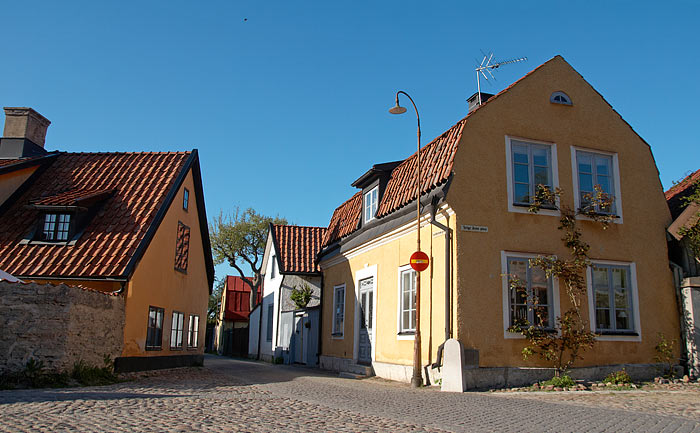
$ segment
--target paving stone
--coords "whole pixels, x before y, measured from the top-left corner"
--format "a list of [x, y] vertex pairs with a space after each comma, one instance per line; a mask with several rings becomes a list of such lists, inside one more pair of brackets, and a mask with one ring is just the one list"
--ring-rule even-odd
[[[204, 368], [190, 368], [131, 375], [132, 381], [109, 386], [52, 390], [28, 390], [0, 391], [0, 432], [196, 432], [200, 431], [235, 432], [298, 432], [321, 431], [354, 432], [422, 432], [539, 431], [548, 432], [657, 431], [700, 432], [700, 420], [692, 411], [675, 413], [676, 416], [636, 410], [634, 406], [616, 408], [607, 401], [597, 405], [587, 402], [548, 400], [523, 396], [538, 393], [442, 393], [435, 389], [414, 389], [407, 385], [375, 379], [354, 380], [342, 378], [313, 369], [273, 365], [208, 356]], [[698, 405], [689, 399], [685, 406]], [[662, 401], [670, 399], [666, 396], [656, 399]], [[560, 393], [574, 396], [580, 393]]]

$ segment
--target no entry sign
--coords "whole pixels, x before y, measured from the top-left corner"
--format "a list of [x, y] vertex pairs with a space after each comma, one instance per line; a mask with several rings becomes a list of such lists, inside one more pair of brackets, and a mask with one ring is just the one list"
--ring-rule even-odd
[[411, 255], [410, 260], [410, 265], [415, 271], [419, 272], [423, 271], [428, 268], [429, 264], [429, 258], [427, 254], [421, 251], [416, 251]]

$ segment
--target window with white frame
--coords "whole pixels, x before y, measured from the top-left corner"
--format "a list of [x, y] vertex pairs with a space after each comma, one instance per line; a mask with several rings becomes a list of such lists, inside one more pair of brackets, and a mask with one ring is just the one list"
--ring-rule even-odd
[[333, 323], [332, 332], [333, 336], [343, 336], [344, 332], [344, 323], [345, 301], [345, 285], [334, 286], [333, 319]]
[[595, 331], [602, 334], [611, 333], [630, 334], [635, 333], [634, 306], [631, 267], [627, 265], [618, 265], [594, 263], [590, 271], [593, 296], [595, 304]]
[[595, 195], [594, 185], [599, 185], [602, 192], [612, 198], [612, 202], [610, 206], [602, 207], [596, 204], [593, 210], [598, 213], [615, 214], [617, 210], [616, 203], [615, 165], [613, 155], [581, 150], [576, 149], [575, 166], [577, 174], [577, 185], [578, 189], [577, 204], [578, 208], [585, 209], [592, 205], [590, 198]]
[[276, 272], [275, 274], [276, 264], [276, 257], [277, 256], [273, 255], [271, 257], [271, 270], [270, 275], [271, 279], [277, 278], [276, 277]]
[[378, 205], [378, 185], [371, 189], [371, 190], [364, 194], [364, 216], [365, 224], [375, 218], [376, 213]]
[[529, 206], [533, 201], [539, 184], [550, 188], [554, 188], [553, 173], [553, 168], [552, 145], [541, 143], [537, 143], [514, 139], [510, 139], [510, 155], [511, 167], [507, 168], [511, 171], [512, 204], [516, 205]]
[[189, 315], [188, 334], [188, 348], [196, 348], [198, 345], [199, 315]]
[[416, 272], [410, 268], [400, 271], [399, 290], [399, 334], [410, 333], [414, 333], [416, 328]]
[[507, 256], [507, 268], [509, 303], [509, 326], [522, 326], [533, 325], [548, 328], [553, 328], [553, 298], [552, 279], [548, 278], [542, 269], [530, 266], [529, 257], [521, 257]]
[[173, 312], [172, 318], [171, 329], [171, 334], [170, 345], [171, 349], [179, 349], [183, 347], [183, 336], [184, 318], [184, 314], [180, 312]]

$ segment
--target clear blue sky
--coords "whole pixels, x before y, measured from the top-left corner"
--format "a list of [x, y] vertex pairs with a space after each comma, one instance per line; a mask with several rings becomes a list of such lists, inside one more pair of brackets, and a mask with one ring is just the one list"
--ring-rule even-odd
[[466, 98], [477, 90], [473, 70], [482, 51], [493, 51], [499, 59], [527, 55], [528, 62], [498, 69], [497, 82], [482, 89], [494, 94], [554, 55], [562, 54], [613, 106], [652, 147], [664, 187], [700, 166], [699, 104], [700, 98], [700, 7], [697, 1], [541, 1], [535, 2], [471, 1], [283, 1], [149, 1], [129, 2], [63, 1], [5, 2], [1, 7], [0, 106], [31, 106], [51, 120], [46, 148], [68, 151], [154, 151], [199, 149], [209, 218], [238, 206], [285, 217], [297, 224], [326, 226], [335, 207], [355, 192], [349, 185], [374, 163], [403, 159], [415, 150], [415, 119], [411, 116], [391, 116], [387, 111], [397, 89], [407, 90], [416, 100], [422, 117], [424, 144], [466, 115]]

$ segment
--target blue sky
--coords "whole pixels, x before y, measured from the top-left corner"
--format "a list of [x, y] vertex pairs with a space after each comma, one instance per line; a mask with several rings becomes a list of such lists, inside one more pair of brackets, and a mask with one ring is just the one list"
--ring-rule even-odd
[[389, 115], [396, 89], [409, 91], [420, 108], [425, 144], [467, 114], [465, 99], [477, 90], [473, 70], [483, 51], [494, 51], [498, 59], [527, 56], [528, 62], [500, 68], [495, 82], [481, 88], [494, 94], [554, 55], [560, 54], [592, 84], [652, 147], [664, 187], [700, 166], [700, 139], [694, 128], [700, 119], [698, 2], [690, 1], [567, 1], [510, 2], [422, 1], [289, 1], [48, 2], [10, 2], [3, 4], [0, 97], [1, 106], [31, 106], [51, 120], [46, 148], [70, 151], [129, 151], [200, 150], [208, 217], [238, 206], [285, 217], [297, 224], [326, 226], [335, 207], [355, 192], [349, 184], [375, 163], [402, 159], [415, 151], [415, 117]]

